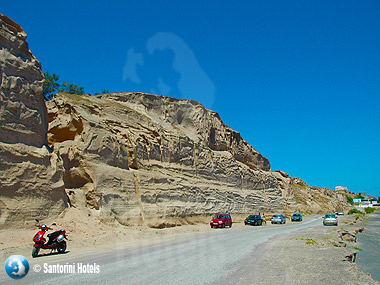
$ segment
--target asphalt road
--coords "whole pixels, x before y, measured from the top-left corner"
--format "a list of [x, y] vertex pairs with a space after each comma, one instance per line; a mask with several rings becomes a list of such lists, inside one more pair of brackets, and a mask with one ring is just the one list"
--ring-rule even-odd
[[[13, 280], [5, 274], [0, 275], [0, 284], [113, 284], [205, 284], [222, 283], [223, 278], [229, 279], [229, 283], [233, 283], [234, 273], [240, 267], [239, 263], [260, 253], [260, 247], [271, 239], [296, 231], [322, 225], [320, 215], [310, 220], [299, 223], [287, 223], [287, 225], [279, 225], [256, 227], [248, 226], [237, 229], [215, 229], [207, 233], [200, 233], [185, 237], [173, 239], [149, 246], [140, 246], [130, 249], [121, 249], [111, 252], [96, 254], [89, 256], [77, 256], [73, 257], [68, 254], [63, 254], [30, 259], [30, 269], [28, 275], [20, 280]], [[57, 265], [57, 263], [75, 271], [75, 274], [67, 274], [45, 273], [49, 265]], [[92, 266], [94, 271], [99, 270], [99, 273], [86, 273], [78, 274], [78, 268], [81, 264], [88, 268]], [[42, 270], [34, 273], [36, 267]]]

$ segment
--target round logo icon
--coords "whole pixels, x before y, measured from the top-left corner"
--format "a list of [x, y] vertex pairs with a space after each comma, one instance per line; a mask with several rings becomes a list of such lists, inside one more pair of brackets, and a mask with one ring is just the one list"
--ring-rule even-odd
[[20, 255], [12, 255], [6, 260], [5, 265], [5, 270], [9, 277], [13, 278], [14, 279], [20, 279], [27, 275], [29, 270], [29, 264], [27, 260], [24, 256]]

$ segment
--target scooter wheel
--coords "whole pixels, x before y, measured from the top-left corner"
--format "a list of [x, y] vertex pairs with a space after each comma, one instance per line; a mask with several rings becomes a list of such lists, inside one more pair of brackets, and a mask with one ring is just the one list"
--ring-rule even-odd
[[32, 252], [32, 256], [33, 258], [37, 257], [40, 250], [40, 248], [38, 247], [33, 247]]
[[66, 241], [64, 241], [60, 242], [57, 246], [57, 251], [61, 253], [65, 252], [67, 246]]

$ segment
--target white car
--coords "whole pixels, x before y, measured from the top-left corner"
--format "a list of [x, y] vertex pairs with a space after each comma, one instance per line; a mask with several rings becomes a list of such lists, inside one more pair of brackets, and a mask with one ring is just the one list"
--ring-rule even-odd
[[280, 214], [281, 215], [273, 215], [272, 219], [271, 220], [271, 224], [275, 224], [279, 223], [280, 224], [284, 224], [286, 223], [286, 219], [284, 215]]
[[326, 214], [323, 218], [323, 224], [324, 226], [329, 225], [333, 225], [338, 226], [338, 219], [336, 215], [334, 214]]

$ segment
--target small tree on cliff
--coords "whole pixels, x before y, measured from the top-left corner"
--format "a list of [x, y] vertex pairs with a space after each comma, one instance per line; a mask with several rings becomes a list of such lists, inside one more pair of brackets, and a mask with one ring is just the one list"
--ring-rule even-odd
[[[70, 94], [74, 94], [83, 95], [85, 94], [84, 89], [83, 87], [79, 87], [76, 85], [69, 83], [65, 81], [61, 84], [59, 82], [59, 76], [54, 73], [52, 75], [47, 71], [48, 72], [44, 73], [45, 80], [43, 84], [43, 94], [46, 100], [50, 100], [53, 98], [54, 94], [58, 92], [62, 92]], [[102, 89], [100, 93], [96, 92], [95, 95], [111, 93], [108, 90]]]
[[73, 94], [84, 95], [84, 88], [82, 87], [77, 87], [79, 86], [72, 84], [67, 83], [69, 82], [64, 81], [62, 85], [61, 84], [60, 92], [68, 93], [69, 94]]
[[46, 100], [51, 100], [56, 92], [60, 85], [58, 82], [59, 78], [59, 76], [54, 73], [51, 76], [48, 71], [45, 73], [44, 74], [45, 80], [43, 84], [43, 94]]
[[75, 94], [84, 95], [84, 88], [82, 87], [78, 87], [77, 85], [71, 84], [65, 81], [61, 84], [59, 82], [59, 76], [54, 73], [52, 75], [47, 71], [48, 72], [44, 73], [45, 80], [43, 84], [43, 94], [46, 100], [50, 100], [53, 98], [54, 94], [58, 92], [62, 92], [71, 94]]
[[98, 95], [111, 93], [107, 90], [105, 89], [103, 89], [99, 92], [101, 93], [95, 92], [94, 96], [95, 95]]

